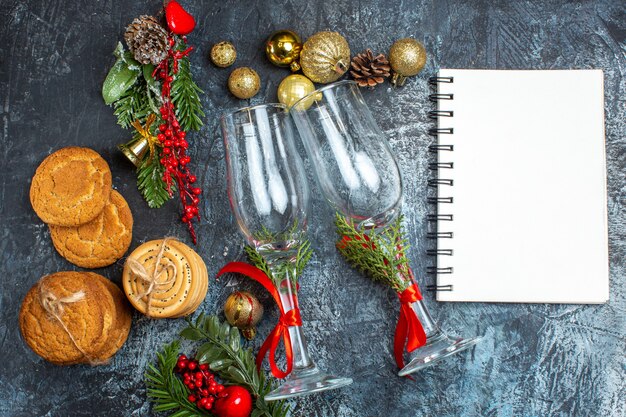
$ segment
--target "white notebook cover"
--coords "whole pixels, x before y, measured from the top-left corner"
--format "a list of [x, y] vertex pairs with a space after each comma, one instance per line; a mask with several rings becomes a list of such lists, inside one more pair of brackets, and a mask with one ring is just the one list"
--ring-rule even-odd
[[453, 256], [438, 255], [437, 267], [452, 267], [452, 274], [438, 274], [438, 285], [452, 285], [453, 290], [437, 292], [438, 301], [558, 303], [602, 303], [608, 301], [609, 291], [603, 77], [602, 70], [473, 70], [441, 69], [439, 77], [453, 77], [453, 83], [438, 83], [438, 94], [453, 94], [453, 100], [439, 100], [438, 109], [454, 111], [453, 117], [439, 117], [439, 128], [453, 128], [453, 134], [439, 135], [439, 144], [453, 144], [454, 151], [439, 151], [439, 162], [454, 162], [453, 169], [438, 169], [439, 178], [453, 179], [453, 186], [439, 185], [439, 197], [453, 197], [453, 204], [438, 203], [438, 214], [453, 214], [453, 221], [438, 221], [438, 232], [453, 231], [452, 239], [437, 238], [438, 249], [453, 249]]

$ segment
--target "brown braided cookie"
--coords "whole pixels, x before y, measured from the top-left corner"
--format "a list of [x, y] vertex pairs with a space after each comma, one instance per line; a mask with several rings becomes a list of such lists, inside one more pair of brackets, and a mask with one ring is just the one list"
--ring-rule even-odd
[[64, 226], [76, 226], [89, 222], [101, 213], [109, 199], [112, 183], [111, 172], [107, 163], [99, 154], [89, 148], [71, 147], [61, 149], [46, 157], [37, 169], [32, 181], [30, 189], [30, 200], [33, 208], [39, 217], [46, 223]]
[[59, 254], [69, 261], [78, 266], [86, 268], [97, 268], [107, 266], [112, 264], [123, 256], [129, 248], [132, 238], [133, 217], [129, 207], [122, 195], [113, 189], [110, 196], [110, 201], [99, 216], [90, 222], [79, 226], [69, 227], [49, 225], [53, 244]]

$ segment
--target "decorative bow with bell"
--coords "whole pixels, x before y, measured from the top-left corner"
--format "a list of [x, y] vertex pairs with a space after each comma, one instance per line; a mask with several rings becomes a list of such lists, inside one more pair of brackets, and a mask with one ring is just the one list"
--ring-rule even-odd
[[131, 124], [142, 138], [147, 141], [149, 149], [149, 155], [147, 163], [149, 164], [152, 160], [154, 156], [157, 146], [162, 146], [158, 140], [157, 136], [151, 134], [150, 130], [151, 126], [156, 120], [156, 116], [153, 112], [146, 118], [145, 127], [143, 127], [138, 119], [131, 123]]

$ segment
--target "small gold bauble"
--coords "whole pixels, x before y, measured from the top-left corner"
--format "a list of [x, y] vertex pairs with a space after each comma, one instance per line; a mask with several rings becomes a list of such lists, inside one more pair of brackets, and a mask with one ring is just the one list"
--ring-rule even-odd
[[237, 54], [236, 55], [236, 50], [233, 44], [229, 42], [224, 41], [216, 44], [211, 48], [210, 57], [213, 64], [219, 67], [224, 68], [231, 66], [235, 62]]
[[267, 39], [265, 51], [267, 56], [271, 63], [280, 67], [290, 67], [293, 72], [299, 71], [300, 67], [298, 60], [302, 46], [300, 38], [295, 32], [287, 30], [282, 30], [275, 32]]
[[248, 99], [256, 95], [260, 88], [260, 79], [256, 71], [248, 67], [239, 67], [232, 71], [228, 80], [228, 87], [230, 92], [239, 99]]
[[415, 75], [421, 71], [425, 65], [427, 56], [424, 46], [416, 40], [411, 38], [405, 38], [397, 41], [392, 45], [389, 55], [389, 61], [394, 72], [394, 75], [391, 80], [392, 84], [402, 86], [407, 77]]
[[[277, 91], [277, 95], [280, 102], [290, 107], [294, 105], [298, 101], [315, 90], [314, 84], [305, 76], [297, 74], [286, 76], [281, 82]], [[313, 99], [309, 100], [307, 98], [306, 102], [300, 103], [298, 106], [298, 110], [307, 110], [313, 102]]]
[[263, 314], [263, 307], [255, 296], [246, 291], [236, 291], [228, 297], [224, 305], [224, 311], [227, 321], [232, 325], [242, 330], [242, 334], [248, 339], [252, 339], [256, 333], [255, 327], [261, 319]]
[[316, 33], [312, 36], [304, 43], [300, 56], [300, 62], [304, 75], [314, 82], [321, 83], [328, 83], [336, 81], [339, 78], [347, 71], [350, 65], [350, 49], [348, 43], [344, 37], [336, 32], [324, 31]]

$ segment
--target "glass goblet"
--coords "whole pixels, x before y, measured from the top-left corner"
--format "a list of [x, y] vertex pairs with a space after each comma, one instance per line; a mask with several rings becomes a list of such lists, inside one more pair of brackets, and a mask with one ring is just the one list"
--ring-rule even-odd
[[[298, 251], [306, 234], [309, 191], [301, 160], [295, 148], [292, 129], [286, 107], [279, 103], [244, 108], [225, 115], [221, 119], [226, 155], [228, 192], [230, 204], [240, 229], [248, 241], [266, 261], [272, 274], [273, 283], [279, 293], [283, 313], [295, 310], [295, 316], [299, 318], [297, 291], [297, 280], [295, 264]], [[279, 387], [265, 396], [265, 400], [278, 400], [341, 387], [352, 383], [351, 379], [331, 376], [319, 370], [310, 357], [300, 324], [289, 326], [288, 331], [293, 351], [293, 370]]]
[[[318, 89], [294, 104], [290, 111], [312, 164], [319, 184], [326, 198], [335, 209], [355, 225], [358, 230], [379, 230], [388, 226], [400, 212], [402, 193], [402, 183], [399, 169], [394, 156], [383, 134], [364, 100], [356, 83], [352, 81], [341, 81]], [[464, 338], [448, 337], [432, 319], [423, 301], [419, 299], [410, 305], [426, 333], [426, 343], [410, 353], [410, 362], [399, 371], [399, 376], [404, 376], [430, 365], [448, 356], [466, 349], [477, 343], [482, 337]], [[416, 283], [410, 271], [400, 278], [406, 283]]]

